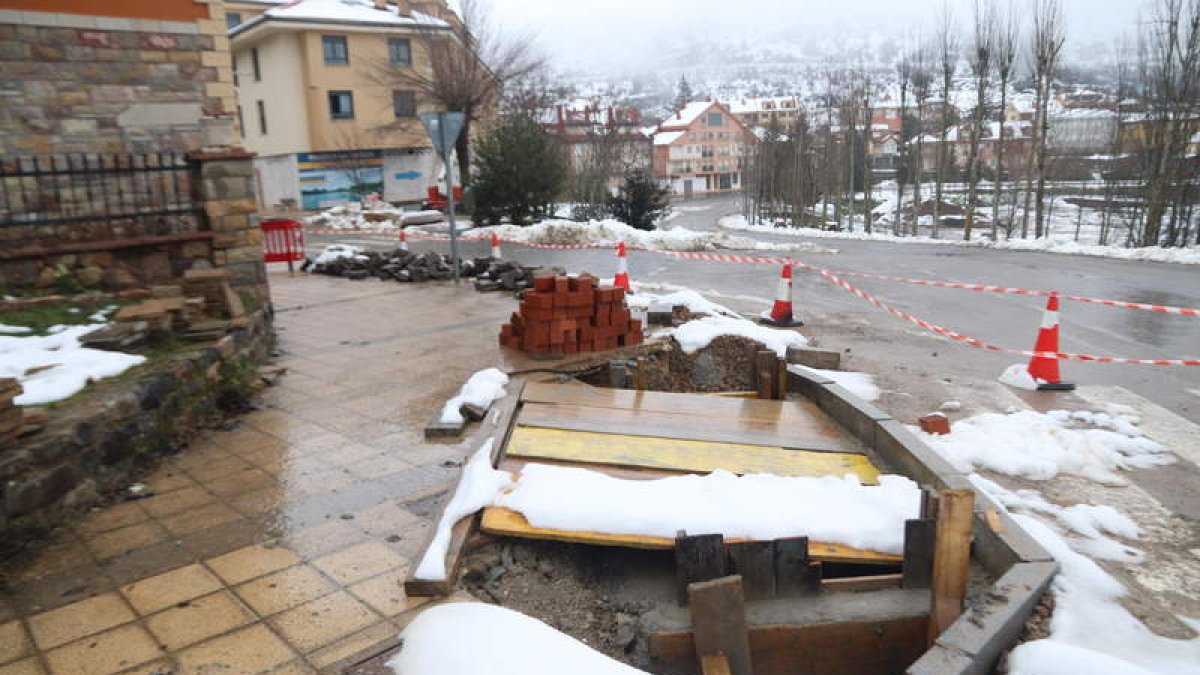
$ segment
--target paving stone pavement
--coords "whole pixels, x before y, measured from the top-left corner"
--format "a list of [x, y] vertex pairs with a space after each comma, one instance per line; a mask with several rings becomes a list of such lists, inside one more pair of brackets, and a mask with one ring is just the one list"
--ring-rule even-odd
[[473, 441], [432, 445], [423, 439], [423, 426], [472, 372], [502, 362], [495, 335], [516, 303], [502, 294], [477, 294], [466, 283], [414, 285], [273, 274], [271, 282], [284, 375], [255, 401], [258, 408], [227, 430], [202, 433], [183, 451], [166, 459], [144, 482], [152, 496], [93, 510], [74, 524], [53, 532], [39, 555], [1, 569], [7, 582], [0, 594], [0, 675], [147, 673], [310, 673], [396, 635], [395, 617], [409, 607], [401, 583], [431, 528], [431, 498], [450, 488]]

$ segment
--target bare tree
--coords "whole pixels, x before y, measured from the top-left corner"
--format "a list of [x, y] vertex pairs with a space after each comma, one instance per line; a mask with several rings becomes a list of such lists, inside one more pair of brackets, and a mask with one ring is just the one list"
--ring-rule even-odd
[[[1005, 133], [1008, 98], [1008, 91], [1016, 58], [1019, 35], [1019, 27], [1014, 6], [1010, 0], [1002, 18], [996, 21], [995, 45], [993, 63], [1000, 93], [999, 108], [997, 116], [999, 127], [995, 156], [996, 160], [995, 179], [993, 190], [992, 219], [991, 231], [993, 242], [997, 239], [1002, 197], [1002, 185], [1005, 174]], [[1006, 236], [1011, 236], [1011, 222], [1005, 228]]]
[[898, 148], [895, 171], [896, 189], [896, 199], [894, 207], [893, 226], [892, 233], [898, 236], [901, 232], [901, 216], [906, 174], [908, 141], [905, 135], [905, 131], [907, 111], [907, 97], [913, 73], [913, 56], [911, 52], [903, 51], [895, 65], [900, 91], [899, 107], [900, 127], [897, 144]]
[[991, 0], [975, 0], [973, 18], [973, 41], [971, 46], [970, 69], [974, 80], [976, 97], [972, 118], [968, 164], [968, 194], [964, 230], [964, 239], [969, 241], [972, 235], [978, 203], [978, 185], [980, 181], [980, 146], [987, 117], [988, 89], [994, 54], [996, 12]]
[[[1147, 198], [1145, 222], [1138, 245], [1185, 245], [1187, 236], [1178, 237], [1179, 223], [1195, 178], [1195, 166], [1187, 174], [1189, 164], [1184, 157], [1200, 97], [1200, 0], [1158, 0], [1145, 37], [1144, 66], [1148, 118], [1147, 145], [1150, 150], [1146, 168]], [[1172, 213], [1165, 237], [1162, 231], [1163, 220], [1170, 205]], [[1188, 207], [1186, 219], [1190, 220], [1191, 211]]]
[[936, 171], [935, 196], [933, 215], [932, 237], [938, 238], [946, 167], [949, 161], [948, 155], [949, 147], [948, 137], [951, 125], [951, 108], [950, 99], [957, 62], [958, 41], [954, 17], [948, 1], [942, 7], [937, 28], [937, 38], [939, 63], [941, 76], [941, 89], [942, 101], [940, 129], [940, 139]]
[[[1035, 137], [1034, 141], [1036, 190], [1034, 197], [1035, 219], [1035, 239], [1046, 235], [1045, 203], [1049, 116], [1049, 108], [1053, 82], [1059, 66], [1059, 58], [1065, 42], [1065, 22], [1060, 0], [1032, 0], [1033, 30], [1031, 49], [1035, 90]], [[1025, 217], [1029, 218], [1027, 207]]]
[[481, 0], [460, 0], [460, 16], [448, 11], [440, 17], [446, 25], [420, 24], [410, 62], [395, 63], [390, 58], [372, 65], [370, 76], [376, 83], [391, 89], [413, 90], [431, 100], [433, 104], [446, 110], [465, 113], [466, 121], [456, 146], [456, 156], [464, 177], [469, 175], [471, 126], [499, 105], [506, 88], [543, 69], [544, 58], [533, 50], [531, 36], [514, 36], [502, 34], [491, 18], [487, 5]]
[[[916, 126], [913, 132], [917, 139], [917, 151], [910, 164], [915, 209], [919, 209], [922, 201], [921, 192], [921, 182], [924, 176], [924, 156], [923, 141], [925, 128], [924, 115], [926, 104], [930, 97], [933, 83], [933, 74], [928, 56], [926, 45], [918, 44], [913, 60], [911, 80], [917, 111], [915, 116]], [[914, 210], [911, 233], [915, 236], [918, 232], [918, 219]]]

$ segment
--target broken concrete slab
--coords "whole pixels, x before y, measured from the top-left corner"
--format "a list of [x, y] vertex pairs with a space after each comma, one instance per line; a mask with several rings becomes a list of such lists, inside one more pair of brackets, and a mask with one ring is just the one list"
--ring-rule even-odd
[[448, 423], [441, 421], [441, 410], [439, 409], [435, 414], [432, 420], [424, 427], [424, 435], [426, 439], [442, 439], [457, 438], [462, 435], [467, 423], [466, 419], [458, 423]]

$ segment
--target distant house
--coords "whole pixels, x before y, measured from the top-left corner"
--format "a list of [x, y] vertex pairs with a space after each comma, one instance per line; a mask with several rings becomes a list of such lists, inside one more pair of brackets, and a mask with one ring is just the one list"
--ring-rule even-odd
[[309, 210], [375, 193], [392, 202], [418, 202], [442, 170], [417, 114], [435, 109], [434, 102], [418, 90], [389, 87], [372, 74], [385, 67], [429, 72], [432, 67], [425, 46], [427, 39], [455, 39], [452, 28], [459, 19], [442, 0], [421, 2], [373, 0], [295, 0], [285, 3], [231, 0], [227, 14], [244, 147], [258, 154], [255, 164], [263, 206], [292, 203]]
[[729, 111], [748, 127], [768, 127], [774, 124], [782, 131], [786, 131], [792, 128], [802, 111], [802, 107], [799, 100], [795, 97], [776, 97], [767, 98], [744, 99], [732, 102], [728, 105]]
[[625, 171], [635, 168], [651, 169], [652, 163], [652, 140], [643, 130], [638, 110], [611, 107], [601, 108], [588, 105], [576, 106], [558, 105], [542, 116], [542, 127], [558, 140], [567, 160], [576, 172], [584, 171], [606, 155], [611, 169], [608, 181], [609, 188], [615, 188], [623, 182]]
[[[1025, 175], [1032, 135], [1032, 122], [1007, 122], [1002, 126], [997, 122], [991, 122], [984, 125], [979, 143], [980, 162], [984, 175], [995, 175], [1000, 144], [1004, 145], [1004, 177], [1011, 178]], [[921, 137], [922, 163], [926, 172], [935, 171], [942, 142], [950, 144], [948, 155], [950, 162], [947, 170], [950, 175], [967, 170], [969, 164], [972, 133], [969, 125], [956, 125], [949, 129], [944, 140], [941, 135], [927, 134]]]
[[1101, 108], [1083, 107], [1065, 109], [1050, 115], [1048, 120], [1049, 128], [1047, 139], [1048, 146], [1059, 153], [1076, 155], [1100, 153], [1110, 151], [1118, 140], [1119, 132], [1119, 117], [1114, 111]]
[[685, 195], [741, 189], [746, 147], [756, 141], [751, 129], [720, 102], [694, 102], [688, 104], [659, 125], [653, 136], [654, 151], [653, 164], [655, 177], [675, 193]]
[[871, 167], [873, 171], [885, 173], [896, 171], [900, 147], [900, 134], [898, 130], [893, 131], [885, 124], [873, 124], [868, 154], [871, 160]]

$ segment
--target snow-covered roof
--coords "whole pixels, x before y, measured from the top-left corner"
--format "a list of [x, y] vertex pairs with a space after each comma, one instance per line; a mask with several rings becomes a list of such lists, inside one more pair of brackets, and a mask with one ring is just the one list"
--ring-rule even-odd
[[655, 146], [666, 146], [671, 144], [687, 133], [686, 131], [666, 131], [655, 134], [654, 133], [653, 140]]
[[794, 97], [777, 97], [771, 98], [742, 99], [731, 102], [728, 107], [732, 114], [741, 114], [763, 112], [797, 111], [800, 107], [798, 99]]
[[410, 16], [402, 16], [396, 5], [388, 5], [386, 9], [378, 9], [371, 0], [295, 0], [272, 8], [260, 15], [231, 29], [230, 35], [235, 36], [248, 30], [257, 25], [273, 20], [293, 22], [353, 24], [387, 27], [449, 27], [447, 22], [413, 10]]
[[1117, 114], [1113, 111], [1100, 108], [1071, 108], [1064, 109], [1051, 116], [1051, 120], [1072, 119], [1102, 119], [1115, 118]]
[[690, 125], [714, 105], [716, 104], [710, 100], [703, 102], [693, 102], [686, 105], [674, 115], [663, 121], [659, 128], [670, 128]]

